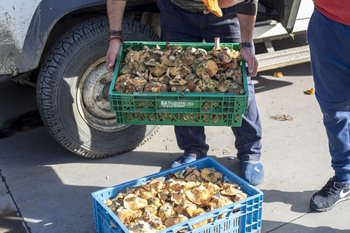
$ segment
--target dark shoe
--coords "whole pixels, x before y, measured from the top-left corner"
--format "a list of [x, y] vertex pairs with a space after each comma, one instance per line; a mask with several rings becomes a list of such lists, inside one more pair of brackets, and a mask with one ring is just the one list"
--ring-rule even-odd
[[261, 163], [257, 161], [243, 161], [242, 164], [242, 172], [241, 177], [248, 182], [254, 186], [259, 184], [263, 182], [264, 176], [264, 169]]
[[315, 210], [320, 211], [327, 211], [331, 209], [338, 203], [345, 200], [350, 199], [350, 184], [344, 184], [337, 182], [337, 179], [334, 175], [327, 183], [322, 189], [314, 194], [311, 199], [310, 203], [310, 207]]
[[195, 154], [190, 154], [187, 156], [182, 156], [175, 161], [171, 166], [171, 168], [177, 167], [181, 165], [195, 161], [197, 159], [197, 155]]

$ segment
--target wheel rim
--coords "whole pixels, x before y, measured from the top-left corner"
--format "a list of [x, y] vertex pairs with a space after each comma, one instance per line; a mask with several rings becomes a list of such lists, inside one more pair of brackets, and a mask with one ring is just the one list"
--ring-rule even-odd
[[101, 58], [91, 65], [86, 71], [80, 80], [78, 85], [77, 100], [77, 107], [79, 110], [81, 116], [85, 121], [89, 125], [95, 129], [107, 132], [111, 132], [120, 130], [125, 129], [128, 125], [117, 125], [115, 113], [111, 111], [108, 92], [112, 79], [113, 74], [107, 71], [105, 67], [105, 58]]

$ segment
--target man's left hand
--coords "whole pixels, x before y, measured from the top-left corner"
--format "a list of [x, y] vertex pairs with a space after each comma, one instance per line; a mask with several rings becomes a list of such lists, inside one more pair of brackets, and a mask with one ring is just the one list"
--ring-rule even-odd
[[248, 63], [247, 68], [247, 76], [250, 77], [255, 77], [257, 74], [258, 62], [252, 50], [252, 48], [247, 47], [243, 47], [242, 49], [241, 47], [240, 53], [243, 59]]

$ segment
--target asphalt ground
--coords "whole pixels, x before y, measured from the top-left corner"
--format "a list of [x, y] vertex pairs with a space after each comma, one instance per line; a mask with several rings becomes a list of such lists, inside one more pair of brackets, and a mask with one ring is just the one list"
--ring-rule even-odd
[[[66, 232], [89, 233], [95, 232], [92, 199], [91, 193], [104, 188], [116, 185], [164, 170], [181, 154], [176, 142], [172, 126], [161, 126], [151, 139], [140, 147], [131, 152], [109, 158], [94, 160], [82, 158], [65, 150], [53, 139], [42, 125], [36, 106], [34, 88], [27, 86], [20, 86], [1, 76], [0, 79], [0, 233], [47, 233]], [[311, 233], [350, 232], [350, 201], [341, 202], [329, 212], [318, 213], [309, 209], [309, 201], [312, 194], [320, 189], [333, 174], [330, 164], [327, 139], [320, 110], [314, 95], [307, 95], [303, 92], [314, 87], [309, 62], [284, 68], [262, 72], [253, 80], [256, 88], [256, 97], [263, 127], [262, 152], [262, 160], [265, 170], [265, 181], [256, 187], [264, 193], [261, 232], [286, 233], [290, 232]], [[237, 174], [240, 172], [240, 165], [235, 156], [234, 137], [229, 127], [206, 127], [207, 141], [210, 146], [210, 156]], [[276, 71], [283, 72], [283, 77], [278, 78], [272, 76]]]

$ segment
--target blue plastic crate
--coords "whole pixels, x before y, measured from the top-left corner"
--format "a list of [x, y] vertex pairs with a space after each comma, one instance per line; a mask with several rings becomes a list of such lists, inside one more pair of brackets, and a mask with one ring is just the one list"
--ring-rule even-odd
[[[236, 183], [241, 186], [242, 191], [250, 196], [243, 200], [209, 212], [165, 229], [158, 233], [175, 233], [180, 230], [186, 229], [190, 232], [197, 233], [247, 233], [252, 232], [256, 233], [261, 231], [263, 193], [230, 171], [212, 158], [207, 157], [191, 163], [167, 170], [148, 176], [119, 185], [103, 189], [92, 193], [95, 223], [95, 228], [97, 233], [130, 233], [124, 225], [118, 218], [102, 201], [106, 199], [115, 197], [119, 192], [124, 191], [127, 187], [131, 187], [139, 185], [153, 178], [165, 177], [165, 180], [169, 174], [172, 174], [187, 167], [197, 167], [199, 170], [203, 168], [213, 168], [223, 174], [225, 180]], [[215, 219], [212, 222], [195, 229], [191, 229], [191, 226], [211, 218]], [[223, 213], [227, 213], [225, 218], [217, 218]]]

